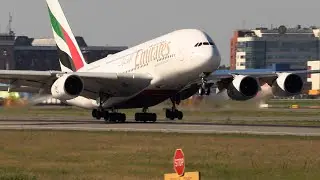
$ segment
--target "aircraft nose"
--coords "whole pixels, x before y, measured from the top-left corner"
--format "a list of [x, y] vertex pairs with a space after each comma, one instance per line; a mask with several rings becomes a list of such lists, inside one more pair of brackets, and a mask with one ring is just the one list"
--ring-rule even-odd
[[203, 48], [203, 49], [195, 51], [193, 61], [198, 61], [199, 65], [204, 68], [203, 72], [210, 72], [218, 68], [220, 65], [221, 58], [219, 52], [213, 48]]

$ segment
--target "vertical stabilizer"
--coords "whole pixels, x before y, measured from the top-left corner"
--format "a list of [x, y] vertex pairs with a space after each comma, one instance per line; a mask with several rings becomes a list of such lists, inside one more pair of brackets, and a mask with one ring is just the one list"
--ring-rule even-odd
[[67, 20], [64, 14], [60, 4], [58, 0], [46, 0], [48, 7], [52, 30], [54, 35], [54, 38], [58, 48], [58, 53], [60, 61], [61, 69], [63, 71], [77, 71], [83, 67], [87, 64], [85, 60], [77, 42], [74, 36]]

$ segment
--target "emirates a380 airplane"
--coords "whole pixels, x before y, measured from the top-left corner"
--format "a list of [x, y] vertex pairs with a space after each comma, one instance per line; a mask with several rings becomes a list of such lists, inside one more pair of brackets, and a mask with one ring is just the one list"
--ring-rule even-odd
[[260, 90], [261, 85], [267, 83], [271, 86], [274, 94], [288, 96], [299, 94], [303, 86], [303, 81], [298, 74], [307, 73], [314, 73], [309, 71], [289, 72], [278, 73], [272, 72], [241, 74], [225, 74], [211, 75], [220, 65], [220, 55], [216, 45], [209, 35], [202, 31], [195, 29], [183, 29], [172, 32], [99, 60], [89, 64], [85, 61], [58, 0], [46, 0], [48, 7], [52, 30], [58, 49], [61, 71], [38, 71], [4, 70], [0, 71], [0, 79], [5, 80], [9, 85], [8, 91], [15, 92], [29, 92], [43, 94], [47, 94], [68, 104], [87, 109], [92, 109], [92, 116], [97, 119], [103, 118], [107, 121], [122, 122], [126, 121], [126, 115], [117, 111], [121, 109], [142, 108], [141, 112], [136, 113], [135, 121], [156, 121], [158, 115], [148, 112], [148, 108], [169, 99], [172, 101], [172, 108], [166, 109], [166, 117], [170, 119], [183, 119], [183, 113], [177, 109], [175, 105], [198, 92], [202, 95], [210, 95], [210, 87], [214, 82], [220, 90], [226, 90], [230, 99], [243, 101], [253, 98]]

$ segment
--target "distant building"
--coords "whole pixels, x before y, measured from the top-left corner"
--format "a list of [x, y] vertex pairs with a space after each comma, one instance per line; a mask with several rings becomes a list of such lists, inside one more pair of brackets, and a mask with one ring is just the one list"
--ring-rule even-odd
[[[320, 73], [315, 73], [313, 74], [309, 74], [307, 80], [310, 84], [311, 82], [311, 87], [308, 94], [311, 95], [315, 96], [319, 96], [320, 94]], [[308, 69], [311, 70], [320, 70], [320, 60], [316, 60], [318, 61], [308, 61]]]
[[[56, 44], [54, 39], [40, 39], [32, 38], [25, 36], [15, 36], [13, 32], [7, 34], [0, 34], [0, 69], [30, 70], [60, 70], [59, 60], [58, 57]], [[93, 62], [110, 54], [113, 54], [128, 48], [125, 46], [88, 46], [85, 41], [82, 37], [75, 37], [85, 58], [88, 63]]]
[[300, 69], [307, 69], [307, 61], [320, 59], [319, 56], [319, 29], [314, 27], [304, 28], [298, 25], [296, 28], [288, 28], [284, 26], [279, 26], [281, 27], [271, 29], [265, 28], [259, 28], [248, 30], [239, 30], [235, 31], [233, 37], [231, 38], [230, 57], [230, 70], [241, 69], [251, 69], [268, 68], [274, 64], [289, 64], [291, 69], [295, 70]]

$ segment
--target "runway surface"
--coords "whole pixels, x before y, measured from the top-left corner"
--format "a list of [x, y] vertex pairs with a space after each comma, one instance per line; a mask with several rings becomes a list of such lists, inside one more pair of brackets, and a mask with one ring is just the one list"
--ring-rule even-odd
[[83, 118], [71, 118], [73, 117], [61, 118], [35, 117], [17, 118], [12, 117], [10, 118], [0, 118], [0, 129], [14, 129], [18, 130], [23, 129], [50, 130], [71, 130], [94, 131], [130, 131], [153, 132], [168, 132], [191, 133], [232, 133], [266, 135], [285, 135], [308, 136], [320, 136], [320, 126], [303, 126], [277, 125], [268, 125], [264, 124], [254, 125], [232, 125], [224, 124], [206, 123], [190, 122], [176, 121], [160, 120], [154, 123], [145, 123], [130, 121], [120, 124], [116, 124], [106, 123], [102, 120], [90, 120]]

